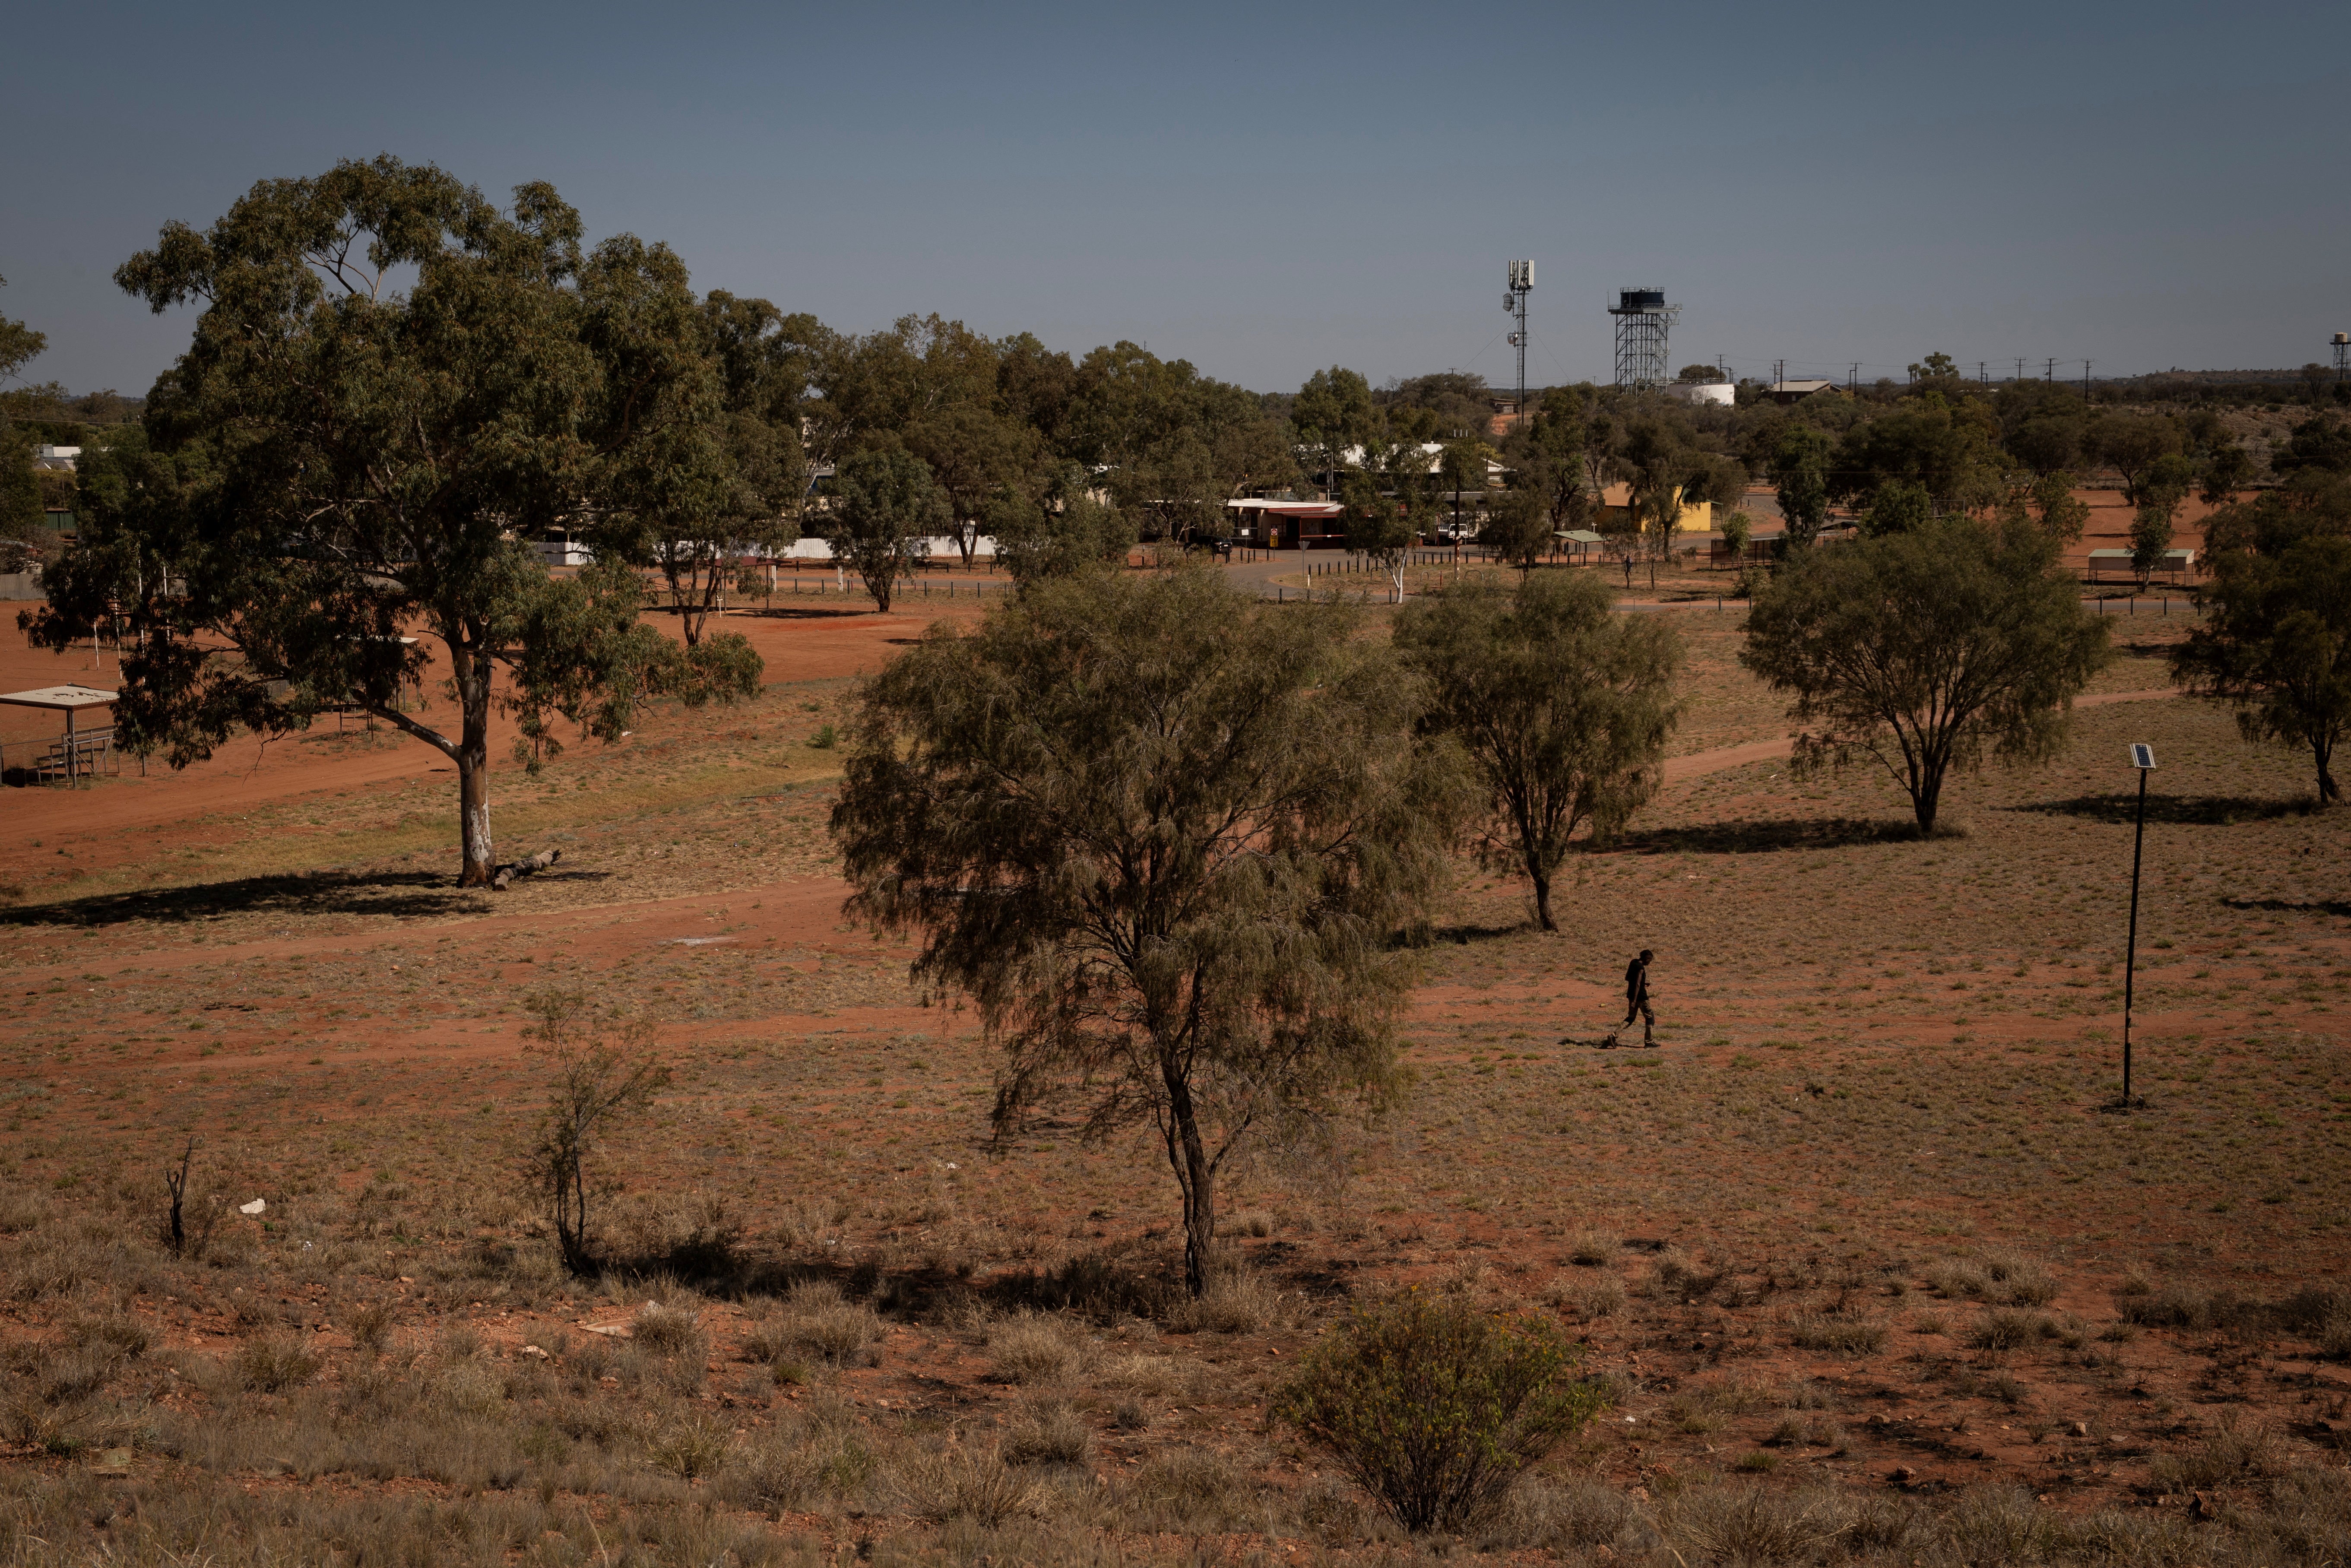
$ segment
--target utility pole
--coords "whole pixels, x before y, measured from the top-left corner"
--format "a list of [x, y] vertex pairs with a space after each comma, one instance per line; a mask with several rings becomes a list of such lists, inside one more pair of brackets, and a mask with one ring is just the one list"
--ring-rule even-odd
[[2083, 394], [2086, 405], [2090, 397], [2090, 371], [2093, 361], [2087, 358], [2082, 361], [2083, 369]]
[[1850, 362], [1848, 386], [1849, 394], [1857, 392], [1857, 373], [1860, 362]]
[[2044, 374], [2044, 380], [2053, 383], [2053, 367], [2055, 361], [2053, 358], [2047, 359]]
[[2023, 379], [2025, 361], [2023, 357], [2017, 357], [2014, 361], [2016, 369], [2015, 380], [2020, 382]]
[[1979, 378], [1980, 385], [1988, 385], [1988, 378], [1985, 361], [1979, 361]]
[[1784, 358], [1774, 361], [1774, 381], [1775, 395], [1784, 387]]

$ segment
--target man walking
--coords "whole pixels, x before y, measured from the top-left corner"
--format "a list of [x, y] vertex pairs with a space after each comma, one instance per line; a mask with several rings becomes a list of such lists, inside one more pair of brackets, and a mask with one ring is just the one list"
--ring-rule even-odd
[[[1654, 952], [1644, 948], [1628, 966], [1625, 977], [1627, 999], [1627, 1013], [1618, 1030], [1629, 1028], [1636, 1015], [1642, 1019], [1644, 1030], [1643, 1048], [1656, 1049], [1654, 1034], [1655, 1017], [1651, 1008], [1646, 979], [1646, 969]], [[1611, 1044], [1615, 1037], [1611, 1035]]]

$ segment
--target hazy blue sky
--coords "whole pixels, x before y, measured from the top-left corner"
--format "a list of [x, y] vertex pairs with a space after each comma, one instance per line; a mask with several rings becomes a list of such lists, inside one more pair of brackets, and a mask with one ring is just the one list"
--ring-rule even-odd
[[593, 235], [626, 229], [672, 244], [705, 287], [765, 296], [854, 331], [933, 309], [995, 335], [1026, 329], [1072, 352], [1123, 337], [1257, 389], [1288, 389], [1333, 361], [1384, 378], [1459, 365], [1507, 382], [1505, 261], [1534, 256], [1532, 382], [1608, 376], [1607, 291], [1656, 283], [1685, 306], [1674, 361], [1729, 359], [1736, 372], [1900, 373], [1938, 348], [1964, 361], [2061, 359], [2059, 373], [2302, 364], [2351, 321], [2344, 82], [2351, 68], [2351, 5], [1825, 5], [968, 6], [97, 5], [10, 20], [0, 70], [0, 308], [50, 335], [31, 378], [141, 392], [184, 341], [184, 318], [151, 319], [109, 276], [169, 217], [205, 225], [250, 183], [382, 152], [436, 163], [493, 193], [547, 178], [582, 211]]

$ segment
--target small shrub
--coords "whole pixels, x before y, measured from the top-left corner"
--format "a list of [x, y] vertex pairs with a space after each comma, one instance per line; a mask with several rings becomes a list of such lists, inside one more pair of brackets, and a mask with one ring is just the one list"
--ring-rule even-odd
[[1675, 1497], [1660, 1519], [1661, 1532], [1677, 1552], [1687, 1546], [1686, 1562], [1770, 1563], [1813, 1561], [1848, 1527], [1847, 1505], [1833, 1493], [1793, 1494], [1775, 1488], [1740, 1487], [1688, 1490]]
[[2039, 1313], [2013, 1311], [1991, 1311], [1983, 1317], [1969, 1333], [1967, 1343], [1973, 1348], [1994, 1351], [2016, 1350], [2056, 1335], [2056, 1327], [2047, 1317]]
[[387, 1343], [393, 1321], [393, 1313], [391, 1302], [378, 1301], [358, 1309], [351, 1314], [348, 1323], [348, 1331], [356, 1348], [371, 1354], [380, 1353]]
[[1775, 1469], [1779, 1461], [1779, 1456], [1767, 1449], [1756, 1449], [1740, 1456], [1736, 1464], [1736, 1468], [1742, 1472], [1765, 1472]]
[[1274, 1412], [1332, 1452], [1407, 1531], [1462, 1528], [1500, 1501], [1521, 1471], [1592, 1418], [1601, 1406], [1596, 1390], [1573, 1380], [1573, 1348], [1546, 1322], [1479, 1312], [1466, 1302], [1411, 1293], [1361, 1312], [1319, 1342], [1278, 1400]]
[[928, 1522], [942, 1522], [964, 1517], [989, 1529], [999, 1528], [1015, 1519], [1040, 1512], [1040, 1495], [1037, 1487], [996, 1449], [969, 1448], [959, 1444], [914, 1451], [893, 1471], [893, 1479], [911, 1512]]
[[2242, 1423], [2231, 1412], [2223, 1414], [2215, 1431], [2196, 1448], [2186, 1453], [2158, 1456], [2150, 1466], [2150, 1477], [2158, 1487], [2173, 1491], [2202, 1490], [2242, 1479], [2280, 1476], [2287, 1469], [2285, 1450], [2273, 1432], [2262, 1425]]
[[2159, 1328], [2209, 1329], [2216, 1325], [2218, 1315], [2211, 1293], [2177, 1284], [2118, 1298], [2117, 1306], [2122, 1322], [2142, 1327]]
[[699, 1416], [656, 1430], [646, 1441], [647, 1455], [657, 1467], [686, 1481], [714, 1474], [726, 1460], [734, 1439], [730, 1427], [711, 1417]]
[[706, 1339], [702, 1331], [698, 1315], [689, 1309], [647, 1301], [631, 1322], [632, 1342], [649, 1352], [662, 1356], [674, 1356], [690, 1353], [699, 1355], [706, 1349]]
[[1150, 1461], [1139, 1469], [1120, 1500], [1124, 1509], [1143, 1516], [1144, 1521], [1157, 1529], [1199, 1531], [1228, 1526], [1238, 1522], [1243, 1488], [1229, 1468], [1216, 1454], [1181, 1448]]
[[1607, 1264], [1615, 1257], [1622, 1244], [1616, 1237], [1599, 1231], [1584, 1231], [1577, 1234], [1571, 1241], [1568, 1251], [1569, 1262], [1581, 1267], [1598, 1267]]
[[1884, 1322], [1823, 1313], [1802, 1312], [1792, 1319], [1791, 1343], [1798, 1348], [1826, 1351], [1847, 1354], [1873, 1354], [1882, 1349], [1889, 1334]]
[[1181, 1301], [1166, 1315], [1166, 1326], [1175, 1333], [1252, 1333], [1277, 1323], [1280, 1317], [1278, 1291], [1251, 1273], [1238, 1270], [1215, 1276], [1204, 1296]]
[[1070, 1328], [1058, 1320], [1024, 1313], [1004, 1321], [990, 1332], [987, 1341], [994, 1377], [998, 1381], [1024, 1385], [1050, 1385], [1065, 1380], [1079, 1365], [1082, 1355]]
[[244, 1342], [237, 1351], [234, 1365], [238, 1378], [246, 1387], [258, 1392], [274, 1393], [308, 1382], [319, 1368], [319, 1361], [298, 1338], [289, 1334], [266, 1334]]
[[867, 1305], [848, 1303], [830, 1282], [812, 1282], [796, 1286], [789, 1295], [786, 1311], [757, 1330], [746, 1343], [746, 1350], [754, 1359], [771, 1362], [813, 1358], [836, 1365], [849, 1364], [860, 1360], [867, 1346], [881, 1338], [884, 1329], [877, 1314]]
[[1542, 1295], [1546, 1303], [1573, 1312], [1581, 1318], [1594, 1322], [1623, 1311], [1627, 1297], [1623, 1281], [1612, 1272], [1594, 1276], [1563, 1276], [1554, 1281]]
[[1583, 1552], [1615, 1541], [1634, 1517], [1626, 1499], [1613, 1488], [1585, 1478], [1530, 1477], [1513, 1489], [1477, 1542], [1481, 1550], [1546, 1549], [1555, 1552]]
[[1223, 1220], [1217, 1228], [1221, 1233], [1238, 1237], [1269, 1238], [1275, 1234], [1276, 1226], [1275, 1218], [1263, 1208], [1237, 1211]]
[[1011, 1464], [1077, 1464], [1083, 1461], [1091, 1447], [1091, 1435], [1073, 1409], [1064, 1402], [1034, 1407], [1014, 1425], [1002, 1449], [1004, 1458]]

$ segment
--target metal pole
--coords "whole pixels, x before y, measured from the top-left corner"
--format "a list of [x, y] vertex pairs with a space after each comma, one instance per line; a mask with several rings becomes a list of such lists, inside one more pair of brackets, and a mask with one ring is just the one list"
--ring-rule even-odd
[[2133, 874], [2126, 957], [2125, 1010], [2123, 1019], [2123, 1077], [2122, 1103], [2126, 1108], [2131, 1104], [2132, 1053], [2131, 1030], [2135, 985], [2135, 954], [2147, 791], [2147, 769], [2140, 768], [2137, 817], [2135, 837]]

